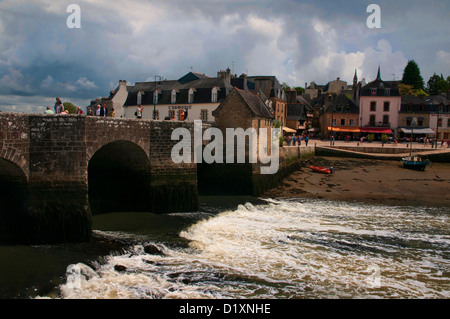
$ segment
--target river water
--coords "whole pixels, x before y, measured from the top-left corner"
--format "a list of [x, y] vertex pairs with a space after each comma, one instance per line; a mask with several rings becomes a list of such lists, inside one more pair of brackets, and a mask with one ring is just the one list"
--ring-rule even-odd
[[[126, 213], [105, 214], [94, 217], [95, 237], [107, 240], [112, 239], [122, 243], [124, 247], [104, 256], [84, 245], [68, 245], [25, 247], [1, 247], [0, 254], [4, 263], [6, 257], [17, 265], [9, 279], [4, 278], [1, 283], [16, 287], [21, 284], [25, 289], [5, 291], [6, 297], [19, 298], [35, 297], [42, 298], [234, 298], [271, 298], [450, 298], [450, 216], [448, 208], [389, 206], [319, 200], [304, 200], [268, 199], [264, 201], [247, 200], [234, 204], [227, 199], [223, 205], [215, 198], [204, 201], [199, 212], [180, 213], [165, 215]], [[41, 280], [32, 284], [27, 275]], [[7, 269], [1, 269], [3, 278]]]

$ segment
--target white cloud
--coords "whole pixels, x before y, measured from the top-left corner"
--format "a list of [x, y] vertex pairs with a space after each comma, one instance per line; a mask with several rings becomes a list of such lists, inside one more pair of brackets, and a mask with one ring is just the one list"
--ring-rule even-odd
[[447, 66], [447, 72], [449, 71], [450, 61], [450, 53], [442, 50], [441, 50], [436, 53], [436, 56], [439, 62], [443, 64], [445, 66]]
[[97, 88], [97, 87], [94, 82], [90, 81], [85, 77], [81, 77], [76, 81], [76, 85], [81, 88], [84, 89], [93, 89]]
[[41, 88], [49, 88], [53, 85], [54, 81], [53, 77], [50, 75], [48, 75], [41, 83]]

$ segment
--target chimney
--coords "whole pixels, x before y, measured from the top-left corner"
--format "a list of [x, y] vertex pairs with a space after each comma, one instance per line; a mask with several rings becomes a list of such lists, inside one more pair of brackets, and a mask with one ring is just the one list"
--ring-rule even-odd
[[226, 71], [226, 79], [228, 83], [231, 83], [231, 71], [229, 67], [228, 67]]
[[286, 93], [287, 97], [287, 103], [292, 104], [298, 103], [297, 102], [297, 91], [295, 90], [291, 90]]

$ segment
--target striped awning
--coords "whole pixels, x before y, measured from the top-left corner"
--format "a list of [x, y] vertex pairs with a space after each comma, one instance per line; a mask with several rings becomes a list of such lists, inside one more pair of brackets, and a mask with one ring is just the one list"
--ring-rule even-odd
[[409, 128], [401, 128], [402, 131], [407, 134], [435, 134], [437, 133], [433, 130], [429, 128], [413, 128], [415, 129]]
[[329, 131], [338, 132], [356, 133], [359, 133], [360, 131], [359, 127], [348, 127], [336, 126], [331, 127], [331, 126], [327, 128]]

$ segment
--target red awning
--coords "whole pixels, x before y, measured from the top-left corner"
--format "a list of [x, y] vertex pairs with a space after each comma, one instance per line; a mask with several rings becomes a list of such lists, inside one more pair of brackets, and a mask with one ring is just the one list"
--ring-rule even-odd
[[392, 130], [391, 130], [387, 128], [360, 128], [360, 131], [366, 133], [376, 133], [387, 134], [391, 134], [393, 133]]

